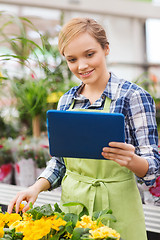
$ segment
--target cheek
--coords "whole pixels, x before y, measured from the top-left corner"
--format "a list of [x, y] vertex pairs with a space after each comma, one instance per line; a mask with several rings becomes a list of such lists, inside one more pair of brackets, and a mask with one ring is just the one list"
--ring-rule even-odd
[[90, 64], [91, 66], [96, 67], [96, 68], [101, 66], [101, 62], [99, 58], [94, 59], [91, 63], [90, 61]]
[[77, 67], [73, 64], [68, 63], [68, 68], [69, 68], [71, 72], [75, 72], [76, 68]]

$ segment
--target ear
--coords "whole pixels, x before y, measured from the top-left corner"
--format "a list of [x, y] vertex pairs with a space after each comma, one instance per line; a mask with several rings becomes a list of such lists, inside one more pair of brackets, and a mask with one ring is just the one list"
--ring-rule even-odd
[[108, 43], [105, 47], [104, 52], [105, 50], [105, 56], [109, 55], [110, 51], [109, 45]]

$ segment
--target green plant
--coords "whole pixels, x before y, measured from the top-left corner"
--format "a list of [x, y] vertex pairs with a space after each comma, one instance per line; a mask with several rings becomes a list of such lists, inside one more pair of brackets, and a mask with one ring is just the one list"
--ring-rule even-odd
[[17, 129], [13, 126], [14, 125], [10, 123], [6, 123], [6, 122], [0, 115], [0, 138], [7, 138], [9, 136], [12, 138], [16, 138], [18, 135], [18, 129]]
[[[72, 213], [64, 213], [59, 207], [57, 203], [54, 206], [54, 211], [49, 203], [48, 204], [38, 207], [33, 208], [32, 204], [30, 204], [31, 209], [27, 211], [26, 215], [16, 214], [14, 216], [14, 213], [10, 214], [7, 213], [3, 214], [1, 212], [2, 219], [0, 233], [1, 239], [9, 239], [13, 240], [27, 239], [62, 240], [68, 239], [75, 240], [89, 240], [93, 239], [100, 240], [122, 240], [119, 233], [118, 233], [113, 229], [108, 227], [108, 222], [115, 222], [116, 218], [112, 214], [112, 210], [108, 209], [101, 211], [93, 213], [93, 217], [89, 216], [87, 207], [81, 203], [77, 202], [70, 202], [63, 205], [66, 206], [71, 206], [82, 205], [82, 210], [79, 215]], [[3, 229], [4, 224], [6, 224], [6, 228]]]
[[0, 166], [4, 164], [13, 163], [13, 158], [12, 151], [9, 141], [8, 141], [4, 138], [0, 140]]
[[[48, 96], [52, 93], [61, 92], [63, 93], [68, 90], [71, 86], [75, 85], [71, 79], [72, 75], [66, 63], [60, 54], [56, 45], [51, 45], [49, 41], [49, 37], [47, 34], [42, 36], [29, 19], [9, 14], [4, 12], [0, 12], [0, 20], [3, 20], [0, 29], [1, 45], [6, 44], [12, 50], [13, 54], [4, 54], [0, 55], [0, 61], [3, 61], [4, 65], [9, 61], [15, 61], [17, 65], [17, 72], [12, 73], [12, 75], [8, 69], [3, 68], [3, 77], [1, 77], [1, 86], [8, 84], [12, 97], [17, 97], [16, 106], [19, 112], [20, 119], [28, 127], [32, 124], [32, 132], [34, 137], [40, 137], [41, 129], [40, 119], [46, 120], [46, 112], [48, 108], [56, 108], [58, 100], [52, 104], [48, 102]], [[35, 31], [39, 37], [38, 42], [33, 41], [28, 35], [28, 30]], [[17, 27], [17, 33], [7, 32], [7, 28], [12, 25]]]

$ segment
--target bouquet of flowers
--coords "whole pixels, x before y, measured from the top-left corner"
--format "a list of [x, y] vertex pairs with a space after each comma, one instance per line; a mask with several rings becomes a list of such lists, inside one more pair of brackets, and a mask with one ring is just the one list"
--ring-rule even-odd
[[[55, 209], [53, 210], [50, 204], [44, 205], [41, 207], [37, 207], [33, 208], [32, 204], [30, 204], [30, 209], [25, 213], [20, 212], [19, 214], [13, 213], [0, 213], [0, 238], [3, 240], [9, 239], [12, 240], [41, 240], [63, 240], [67, 239], [76, 240], [94, 240], [92, 239], [101, 240], [122, 240], [119, 233], [113, 229], [108, 227], [108, 223], [111, 221], [116, 221], [115, 217], [112, 215], [112, 211], [108, 209], [98, 212], [94, 212], [92, 218], [89, 216], [87, 208], [81, 203], [74, 202], [64, 203], [64, 206], [75, 206], [79, 204], [83, 207], [82, 212], [78, 215], [71, 213], [66, 213], [62, 212], [57, 203], [54, 206]], [[20, 210], [25, 206], [21, 206]]]
[[41, 142], [40, 140], [32, 138], [21, 136], [19, 136], [13, 143], [12, 145], [14, 145], [14, 151], [13, 149], [15, 162], [17, 162], [21, 160], [22, 159], [33, 159], [33, 160], [38, 168], [42, 168], [47, 166], [46, 165], [47, 161], [51, 158], [49, 154], [48, 148], [49, 148], [47, 144], [46, 145], [46, 140]]
[[43, 139], [39, 140], [34, 138], [20, 136], [14, 141], [13, 146], [14, 144], [14, 151], [13, 149], [14, 154], [15, 166], [15, 181], [17, 185], [26, 186], [26, 187], [32, 185], [35, 181], [38, 176], [39, 176], [46, 166], [51, 157], [50, 158], [48, 146], [46, 143], [46, 138], [45, 140]]

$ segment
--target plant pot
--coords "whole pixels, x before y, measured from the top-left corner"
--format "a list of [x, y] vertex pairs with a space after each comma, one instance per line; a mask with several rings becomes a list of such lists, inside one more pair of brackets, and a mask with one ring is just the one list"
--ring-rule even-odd
[[32, 158], [28, 159], [25, 159], [23, 158], [15, 164], [15, 181], [16, 185], [27, 187], [32, 185], [35, 181], [35, 163]]
[[4, 164], [0, 166], [0, 182], [2, 183], [11, 184], [12, 182], [12, 178], [13, 168], [11, 163], [7, 163], [9, 164]]

